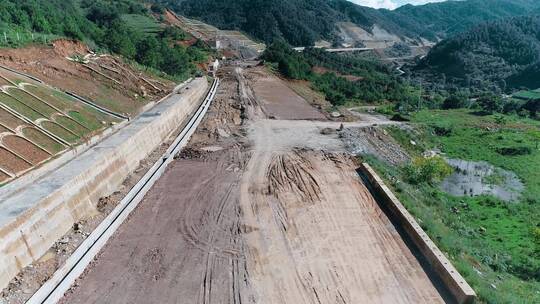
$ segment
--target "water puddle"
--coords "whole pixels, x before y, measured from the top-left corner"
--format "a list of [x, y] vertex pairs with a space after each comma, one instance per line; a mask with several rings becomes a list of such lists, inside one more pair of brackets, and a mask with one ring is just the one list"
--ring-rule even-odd
[[524, 189], [524, 186], [515, 173], [497, 168], [486, 162], [477, 162], [454, 159], [447, 159], [447, 162], [455, 169], [454, 173], [443, 181], [441, 185], [442, 190], [454, 196], [467, 196], [492, 195], [504, 201], [508, 202], [517, 200]]

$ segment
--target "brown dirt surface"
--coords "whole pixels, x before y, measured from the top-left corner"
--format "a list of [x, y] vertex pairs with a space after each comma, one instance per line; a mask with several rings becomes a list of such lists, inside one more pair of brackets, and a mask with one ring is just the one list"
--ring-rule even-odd
[[26, 162], [4, 148], [0, 146], [0, 167], [5, 170], [11, 173], [18, 173], [28, 169], [32, 166]]
[[23, 157], [27, 160], [36, 165], [49, 158], [51, 156], [44, 151], [40, 149], [26, 139], [16, 136], [4, 136], [2, 140], [3, 145], [12, 151]]
[[5, 125], [13, 129], [14, 129], [21, 125], [22, 125], [26, 124], [21, 120], [15, 116], [5, 110], [1, 108], [0, 109], [0, 122], [1, 122]]
[[248, 261], [251, 286], [259, 296], [259, 303], [445, 303], [418, 261], [374, 199], [355, 171], [357, 166], [348, 156], [307, 150], [276, 155], [255, 153], [248, 168], [242, 193], [242, 210], [245, 210], [246, 225], [260, 228], [246, 236], [247, 249], [252, 255]]
[[312, 107], [301, 97], [292, 90], [281, 80], [277, 77], [267, 72], [264, 67], [258, 67], [250, 70], [245, 75], [257, 96], [260, 100], [260, 104], [268, 117], [285, 120], [290, 119], [322, 120], [326, 119], [324, 115]]
[[89, 53], [89, 48], [83, 43], [78, 41], [72, 40], [59, 39], [52, 42], [53, 48], [57, 54], [65, 57], [69, 57], [75, 55], [81, 55], [83, 56]]
[[287, 91], [275, 90], [276, 100], [302, 101], [301, 105], [292, 105], [286, 120], [268, 120], [259, 107], [257, 90], [250, 89], [253, 78], [244, 79], [240, 71], [226, 67], [221, 86], [207, 116], [188, 146], [176, 159], [60, 303], [328, 303], [445, 303], [444, 299], [385, 213], [381, 209], [356, 172], [357, 164], [341, 147], [337, 135], [320, 135], [321, 128], [337, 123], [299, 120], [312, 114], [304, 108], [305, 101]]
[[[87, 47], [79, 43], [67, 40], [59, 40], [54, 42], [52, 46], [33, 46], [17, 49], [0, 49], [0, 64], [23, 72], [39, 78], [45, 82], [63, 90], [72, 92], [90, 99], [111, 110], [121, 113], [136, 114], [140, 108], [150, 101], [157, 100], [167, 94], [173, 88], [173, 83], [165, 80], [158, 80], [161, 84], [156, 83], [156, 79], [136, 70], [115, 57], [109, 56], [100, 57], [94, 60], [96, 64], [92, 64], [97, 72], [90, 70], [83, 64], [66, 60], [67, 56], [88, 54]], [[116, 82], [104, 77], [100, 74], [110, 66], [114, 71]], [[160, 88], [154, 91], [152, 85]], [[152, 82], [151, 86], [147, 81]]]
[[11, 131], [7, 128], [3, 127], [5, 126], [0, 125], [0, 133], [5, 133], [3, 132], [11, 133]]
[[331, 103], [327, 101], [323, 94], [312, 89], [309, 81], [301, 80], [284, 80], [285, 82], [292, 90], [303, 98], [309, 103], [316, 108], [322, 110], [326, 110], [332, 107]]
[[0, 171], [0, 184], [6, 181], [10, 178], [10, 176]]

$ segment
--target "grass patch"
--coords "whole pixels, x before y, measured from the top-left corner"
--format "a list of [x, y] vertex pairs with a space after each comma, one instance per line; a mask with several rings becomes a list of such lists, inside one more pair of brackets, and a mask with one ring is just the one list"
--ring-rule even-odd
[[[487, 161], [495, 166], [515, 172], [526, 187], [521, 199], [514, 203], [507, 203], [490, 196], [466, 197], [454, 197], [441, 191], [438, 186], [425, 183], [413, 185], [407, 182], [402, 170], [371, 157], [364, 157], [381, 175], [411, 213], [417, 218], [419, 223], [446, 254], [477, 292], [481, 303], [540, 303], [540, 218], [539, 200], [540, 194], [540, 151], [536, 149], [534, 139], [528, 136], [526, 130], [540, 126], [538, 121], [508, 116], [506, 125], [498, 125], [494, 116], [475, 116], [465, 110], [442, 111], [425, 110], [411, 116], [415, 128], [410, 130], [388, 128], [390, 134], [413, 156], [429, 149], [439, 149], [449, 157], [475, 161]], [[496, 151], [501, 147], [531, 147], [531, 154], [503, 155]], [[494, 184], [500, 183], [500, 178], [496, 173], [488, 178]], [[451, 127], [451, 132], [441, 132], [436, 129], [441, 126]]]
[[55, 118], [55, 122], [61, 125], [65, 128], [78, 135], [82, 137], [86, 136], [91, 131], [83, 127], [73, 120], [67, 117], [63, 116], [60, 116]]
[[61, 36], [52, 34], [34, 33], [26, 31], [13, 29], [10, 27], [4, 26], [0, 28], [0, 48], [18, 48], [27, 46], [33, 44], [48, 44], [56, 39], [61, 38]]
[[0, 93], [0, 103], [1, 103], [29, 119], [33, 121], [40, 118], [46, 118], [45, 116], [37, 112], [31, 108], [22, 103], [10, 96], [4, 93]]
[[73, 144], [77, 143], [79, 141], [80, 137], [71, 133], [60, 126], [60, 125], [50, 122], [47, 121], [42, 123], [43, 128], [56, 135], [57, 136], [70, 143]]
[[34, 128], [24, 128], [23, 131], [24, 136], [31, 141], [37, 144], [52, 154], [56, 154], [60, 152], [65, 149], [65, 147], [51, 138], [49, 136]]
[[57, 112], [56, 110], [44, 102], [38, 99], [24, 91], [20, 89], [16, 88], [10, 88], [7, 92], [13, 97], [40, 113], [47, 116], [49, 119], [53, 114]]
[[512, 97], [520, 99], [539, 99], [540, 97], [540, 89], [535, 89], [537, 90], [528, 90], [520, 91], [514, 94]]
[[125, 22], [129, 28], [135, 29], [135, 31], [143, 33], [147, 35], [156, 35], [162, 31], [162, 29], [160, 25], [157, 21], [152, 18], [148, 16], [135, 14], [125, 14], [121, 16], [121, 20]]
[[[75, 120], [91, 130], [94, 131], [101, 129], [107, 125], [102, 124], [101, 121], [92, 115], [88, 115], [88, 114], [85, 115], [78, 111], [70, 111], [68, 114], [71, 118]], [[102, 120], [106, 122], [108, 121], [104, 120]]]

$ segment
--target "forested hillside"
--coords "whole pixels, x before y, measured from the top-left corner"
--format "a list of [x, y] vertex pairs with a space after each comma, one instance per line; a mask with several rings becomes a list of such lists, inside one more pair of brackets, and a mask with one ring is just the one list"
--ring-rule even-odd
[[484, 22], [510, 17], [522, 15], [530, 13], [532, 10], [540, 8], [540, 2], [536, 0], [468, 0], [464, 1], [450, 1], [437, 3], [433, 3], [419, 6], [407, 5], [401, 7], [393, 11], [382, 11], [386, 16], [399, 25], [415, 31], [421, 36], [434, 39], [437, 37], [443, 38], [449, 35], [465, 31]]
[[339, 106], [349, 102], [372, 103], [389, 101], [394, 102], [401, 101], [405, 103], [411, 99], [417, 99], [415, 88], [411, 87], [394, 74], [391, 69], [380, 63], [351, 56], [344, 56], [326, 52], [320, 49], [307, 48], [302, 54], [293, 50], [283, 42], [276, 41], [268, 47], [263, 57], [267, 64], [273, 65], [282, 75], [290, 79], [296, 79], [309, 80], [314, 88], [323, 93], [328, 101], [335, 106]]
[[38, 35], [50, 35], [58, 37], [64, 37], [81, 40], [96, 48], [110, 51], [136, 61], [142, 64], [165, 72], [171, 75], [184, 76], [195, 70], [195, 62], [203, 61], [206, 56], [201, 48], [195, 47], [186, 48], [172, 43], [186, 34], [177, 29], [160, 25], [151, 15], [149, 10], [141, 1], [133, 0], [0, 0], [0, 31], [17, 33], [17, 38], [2, 39], [2, 45], [16, 47], [21, 45], [20, 34], [34, 33]]
[[394, 35], [416, 39], [421, 37], [435, 41], [439, 37], [444, 38], [447, 34], [460, 32], [480, 23], [505, 17], [525, 14], [540, 6], [537, 0], [482, 0], [452, 1], [421, 6], [408, 5], [392, 11], [382, 9], [378, 10], [357, 5], [345, 0], [176, 0], [153, 0], [167, 5], [182, 14], [199, 19], [220, 28], [241, 30], [265, 42], [269, 42], [278, 36], [293, 45], [312, 45], [316, 40], [323, 39], [334, 41], [336, 37], [336, 22], [351, 21], [369, 32], [375, 24]]
[[418, 68], [420, 72], [433, 73], [438, 76], [459, 84], [485, 89], [496, 86], [503, 90], [510, 88], [523, 86], [534, 88], [540, 86], [539, 68], [540, 56], [540, 15], [525, 17], [517, 17], [485, 24], [449, 39], [445, 40], [438, 44], [420, 64]]

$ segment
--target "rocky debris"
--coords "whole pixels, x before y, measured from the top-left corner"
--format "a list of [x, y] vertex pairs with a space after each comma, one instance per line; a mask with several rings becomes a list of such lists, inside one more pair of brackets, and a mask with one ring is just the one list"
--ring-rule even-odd
[[334, 111], [335, 112], [331, 112], [330, 115], [332, 118], [339, 118], [343, 116], [340, 112]]
[[201, 150], [189, 147], [188, 147], [184, 149], [179, 153], [175, 156], [175, 159], [198, 159], [202, 157], [204, 153]]
[[333, 128], [325, 128], [320, 131], [320, 133], [323, 135], [329, 135], [337, 133], [337, 130]]
[[228, 132], [221, 128], [217, 128], [217, 132], [220, 137], [222, 137], [226, 138], [230, 137], [230, 134]]
[[345, 129], [339, 133], [341, 139], [350, 153], [357, 155], [367, 154], [375, 156], [380, 159], [394, 165], [399, 165], [408, 161], [410, 157], [408, 155], [383, 128], [374, 126], [375, 127], [357, 128], [349, 128]]

